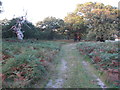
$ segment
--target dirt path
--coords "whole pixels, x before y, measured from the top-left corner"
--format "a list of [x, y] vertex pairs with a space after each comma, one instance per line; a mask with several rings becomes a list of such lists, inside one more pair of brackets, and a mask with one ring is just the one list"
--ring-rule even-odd
[[92, 68], [90, 67], [89, 63], [84, 60], [83, 59], [81, 55], [79, 53], [76, 48], [76, 44], [67, 44], [69, 45], [64, 45], [61, 49], [59, 57], [60, 63], [58, 67], [56, 69], [57, 73], [53, 75], [46, 86], [46, 88], [106, 88], [105, 84], [92, 72]]

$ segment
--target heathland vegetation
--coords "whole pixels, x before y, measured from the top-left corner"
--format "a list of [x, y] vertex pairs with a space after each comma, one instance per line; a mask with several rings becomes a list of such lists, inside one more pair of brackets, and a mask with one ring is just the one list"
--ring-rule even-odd
[[[59, 88], [63, 87], [72, 88], [85, 88], [112, 87], [116, 88], [120, 87], [120, 78], [119, 67], [120, 63], [118, 54], [119, 54], [119, 42], [114, 42], [115, 38], [119, 38], [120, 27], [118, 27], [120, 24], [119, 12], [118, 8], [109, 5], [105, 5], [102, 3], [97, 3], [89, 2], [82, 4], [78, 4], [76, 8], [73, 12], [68, 14], [63, 20], [53, 17], [46, 17], [43, 21], [39, 21], [34, 25], [26, 19], [24, 19], [24, 23], [21, 24], [21, 30], [24, 35], [23, 40], [17, 40], [16, 35], [11, 27], [17, 24], [17, 20], [24, 16], [14, 18], [11, 20], [4, 19], [0, 21], [2, 27], [1, 31], [2, 35], [2, 41], [0, 45], [2, 48], [1, 53], [1, 57], [0, 62], [2, 67], [2, 71], [0, 74], [2, 86], [4, 88], [28, 88], [32, 88], [40, 87], [38, 88], [52, 87]], [[75, 34], [80, 37], [80, 41], [76, 43], [72, 41], [75, 37]], [[106, 85], [99, 83], [101, 81], [96, 79], [99, 77]], [[103, 40], [103, 42], [98, 42], [98, 38]], [[106, 40], [113, 40], [109, 42], [104, 42]], [[94, 77], [96, 74], [96, 78]]]

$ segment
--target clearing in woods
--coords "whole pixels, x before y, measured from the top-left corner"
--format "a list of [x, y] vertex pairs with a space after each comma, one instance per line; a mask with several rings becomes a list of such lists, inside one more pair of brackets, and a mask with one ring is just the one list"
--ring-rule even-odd
[[53, 74], [51, 78], [47, 84], [45, 88], [104, 88], [106, 87], [104, 83], [97, 77], [93, 71], [93, 70], [90, 66], [90, 64], [83, 59], [82, 54], [81, 56], [77, 50], [76, 45], [78, 43], [74, 43], [72, 44], [63, 45], [61, 49], [60, 53], [57, 59], [59, 59], [60, 63], [56, 69], [56, 73]]

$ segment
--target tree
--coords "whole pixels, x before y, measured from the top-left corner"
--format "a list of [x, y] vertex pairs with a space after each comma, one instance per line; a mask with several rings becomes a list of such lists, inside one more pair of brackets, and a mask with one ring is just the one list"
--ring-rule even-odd
[[67, 33], [71, 35], [72, 38], [74, 35], [74, 33], [82, 34], [85, 33], [86, 29], [86, 25], [85, 27], [83, 16], [79, 16], [78, 13], [72, 12], [74, 13], [69, 13], [64, 19], [64, 20], [66, 24], [66, 29], [68, 30]]
[[15, 26], [15, 21], [16, 23], [15, 19], [10, 20], [4, 19], [2, 21], [1, 19], [2, 31], [2, 38], [7, 38], [16, 37], [15, 34], [16, 33], [12, 33], [14, 32], [10, 29], [14, 24]]
[[63, 26], [64, 28], [64, 21], [61, 19], [57, 19], [54, 17], [49, 17], [45, 18], [43, 21], [39, 21], [36, 25], [39, 29], [40, 27], [40, 30], [44, 31], [42, 32], [47, 32], [46, 35], [48, 38], [49, 39], [54, 39], [55, 38], [55, 34], [59, 34], [62, 28]]
[[[11, 27], [15, 26], [16, 24], [17, 26], [16, 21], [20, 18], [14, 18], [11, 20], [4, 19], [1, 21], [2, 29], [2, 38], [10, 38], [14, 37], [15, 39], [16, 35], [15, 32]], [[25, 20], [21, 27], [21, 31], [23, 32], [25, 33], [23, 33], [25, 37], [23, 38], [35, 38], [35, 34], [37, 30], [35, 26], [31, 23], [26, 20]]]
[[117, 16], [118, 18], [117, 14], [118, 16], [118, 9], [109, 5], [106, 5], [106, 6], [102, 3], [97, 3], [87, 2], [89, 3], [82, 4], [78, 4], [76, 10], [74, 12], [79, 14], [81, 16], [82, 14], [85, 23], [88, 27], [88, 31], [87, 29], [88, 34], [86, 35], [90, 38], [91, 36], [92, 38], [99, 37], [103, 36], [105, 40], [106, 39], [110, 39], [112, 35], [116, 34], [118, 31], [118, 21]]

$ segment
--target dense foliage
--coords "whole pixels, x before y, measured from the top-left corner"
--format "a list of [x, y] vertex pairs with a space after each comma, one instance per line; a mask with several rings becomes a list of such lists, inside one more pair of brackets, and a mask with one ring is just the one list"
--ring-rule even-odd
[[[62, 24], [63, 26], [64, 22], [65, 21], [54, 18], [52, 18], [50, 19], [46, 18], [44, 22], [42, 24], [38, 23], [37, 22], [37, 26], [35, 26], [30, 22], [26, 20], [24, 24], [22, 26], [22, 31], [25, 37], [23, 38], [28, 39], [32, 38], [37, 39], [41, 39], [43, 40], [48, 39], [46, 40], [59, 39], [64, 38], [63, 34], [62, 36], [61, 33], [57, 33], [59, 32], [59, 27], [60, 29]], [[11, 29], [12, 26], [16, 24], [18, 18], [13, 18], [15, 19], [9, 20], [5, 19], [1, 21], [2, 29], [2, 38], [15, 38], [16, 36], [15, 32]]]
[[[78, 4], [74, 12], [71, 13], [66, 16], [64, 20], [65, 20], [65, 22], [70, 24], [70, 27], [72, 31], [76, 30], [76, 32], [78, 32], [82, 31], [81, 33], [85, 36], [86, 36], [87, 39], [94, 39], [94, 41], [96, 37], [102, 37], [102, 35], [104, 39], [109, 39], [113, 38], [113, 35], [118, 33], [119, 32], [119, 28], [118, 25], [120, 22], [119, 23], [119, 19], [118, 15], [119, 11], [116, 7], [113, 7], [109, 5], [104, 5], [103, 3], [99, 3], [87, 2], [89, 3], [79, 4]], [[85, 34], [83, 33], [84, 31], [85, 33]], [[88, 28], [83, 28], [86, 27]]]
[[64, 26], [65, 25], [63, 20], [62, 19], [58, 19], [54, 17], [47, 17], [42, 21], [37, 22], [36, 26], [43, 32], [46, 32], [46, 37], [47, 35], [48, 39], [54, 39], [59, 38], [59, 40], [61, 35], [61, 38], [63, 38], [62, 33], [63, 35], [62, 30]]
[[[67, 15], [64, 19], [65, 20], [54, 18], [56, 17], [47, 17], [42, 21], [38, 21], [35, 26], [31, 23], [26, 20], [26, 23], [22, 25], [22, 31], [24, 31], [24, 38], [28, 38], [45, 39], [50, 39], [48, 40], [57, 39], [62, 39], [66, 37], [73, 38], [74, 34], [74, 33], [78, 33], [84, 39], [96, 40], [97, 37], [102, 37], [105, 39], [114, 39], [114, 35], [119, 33], [120, 28], [118, 26], [120, 22], [118, 15], [119, 11], [116, 7], [113, 7], [109, 5], [104, 5], [103, 3], [99, 3], [87, 2], [89, 3], [79, 4], [78, 4], [75, 10]], [[3, 38], [7, 38], [16, 37], [16, 36], [12, 31], [10, 28], [15, 24], [17, 18], [15, 18], [11, 20], [7, 20], [5, 19], [0, 21], [0, 22], [2, 26], [2, 34]]]
[[[2, 27], [2, 38], [10, 38], [14, 37], [15, 39], [16, 35], [15, 33], [11, 28], [12, 26], [16, 24], [18, 18], [13, 18], [15, 19], [9, 20], [5, 19], [1, 21]], [[24, 32], [25, 37], [23, 38], [35, 38], [35, 34], [37, 31], [37, 30], [34, 25], [26, 20], [24, 24], [22, 26], [22, 32]]]
[[120, 87], [120, 82], [119, 80], [120, 76], [119, 72], [120, 66], [119, 68], [120, 62], [118, 57], [119, 51], [119, 47], [118, 49], [119, 45], [118, 42], [108, 42], [104, 43], [98, 42], [82, 42], [78, 44], [77, 47], [81, 54], [89, 56], [91, 64], [93, 64], [99, 72], [101, 72], [102, 75], [104, 73], [105, 74], [105, 78], [104, 78], [106, 82], [110, 83], [112, 87], [114, 85], [116, 87]]

